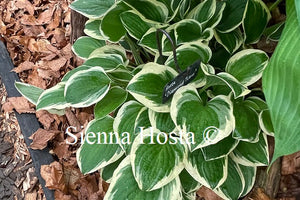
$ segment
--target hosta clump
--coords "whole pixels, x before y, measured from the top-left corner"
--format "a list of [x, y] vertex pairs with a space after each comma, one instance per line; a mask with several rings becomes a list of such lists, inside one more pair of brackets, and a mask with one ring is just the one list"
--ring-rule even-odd
[[[91, 121], [85, 131], [85, 141], [77, 152], [78, 165], [84, 174], [91, 173], [100, 170], [102, 177], [111, 184], [104, 199], [195, 199], [196, 191], [203, 185], [210, 188], [224, 199], [237, 199], [247, 194], [254, 184], [257, 166], [268, 166], [269, 158], [267, 136], [274, 134], [267, 105], [263, 99], [263, 94], [255, 83], [260, 79], [269, 59], [265, 52], [252, 48], [251, 44], [258, 42], [263, 34], [273, 40], [272, 35], [280, 34], [280, 28], [266, 29], [270, 14], [262, 0], [230, 0], [226, 1], [210, 0], [201, 1], [187, 0], [126, 0], [116, 1], [77, 0], [70, 7], [90, 18], [84, 30], [87, 35], [78, 39], [73, 46], [73, 50], [76, 55], [85, 60], [84, 64], [67, 73], [58, 85], [45, 91], [23, 83], [15, 83], [19, 91], [40, 109], [48, 110], [49, 112], [62, 114], [66, 107], [88, 107], [95, 104], [94, 111], [95, 119]], [[189, 84], [178, 87], [176, 93], [164, 104], [162, 98], [165, 86], [180, 74], [177, 65], [183, 71], [197, 61], [201, 61], [197, 75]], [[157, 34], [157, 28], [166, 31], [168, 36]], [[176, 47], [176, 59], [174, 59], [172, 41]], [[162, 55], [158, 52], [162, 46]]]

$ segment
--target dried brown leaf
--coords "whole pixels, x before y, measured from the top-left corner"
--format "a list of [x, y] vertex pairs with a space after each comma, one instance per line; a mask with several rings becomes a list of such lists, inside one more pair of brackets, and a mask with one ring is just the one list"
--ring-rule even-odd
[[217, 195], [210, 189], [204, 186], [203, 186], [197, 191], [197, 195], [202, 198], [206, 200], [222, 200], [222, 198], [221, 198]]
[[55, 120], [54, 115], [53, 115], [46, 111], [42, 110], [36, 112], [36, 116], [41, 124], [43, 125], [46, 130], [49, 130], [51, 126], [51, 125]]
[[35, 113], [34, 107], [26, 98], [22, 97], [10, 97], [12, 98], [8, 98], [8, 102], [6, 102], [3, 106], [3, 110], [6, 112], [11, 112], [13, 108], [14, 109], [20, 114], [23, 113]]
[[13, 69], [14, 72], [19, 73], [20, 73], [24, 71], [33, 69], [35, 66], [33, 62], [25, 61], [26, 62], [22, 62], [18, 67]]
[[41, 168], [41, 175], [43, 179], [44, 179], [46, 183], [45, 186], [53, 190], [59, 190], [63, 192], [66, 192], [66, 186], [64, 182], [63, 170], [61, 164], [55, 161], [49, 165], [42, 165]]
[[32, 136], [28, 137], [34, 141], [30, 144], [30, 148], [35, 150], [37, 149], [41, 150], [47, 147], [48, 141], [52, 140], [56, 135], [60, 133], [60, 131], [50, 130], [46, 130], [39, 128]]

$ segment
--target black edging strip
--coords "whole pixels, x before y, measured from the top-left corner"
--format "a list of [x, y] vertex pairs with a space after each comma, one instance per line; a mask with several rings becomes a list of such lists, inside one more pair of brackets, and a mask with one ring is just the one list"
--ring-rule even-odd
[[[32, 141], [28, 138], [41, 127], [35, 115], [36, 114], [19, 114], [15, 112], [19, 125], [23, 135], [24, 135], [24, 139], [29, 151], [35, 168], [36, 174], [43, 189], [45, 196], [47, 200], [54, 200], [54, 191], [49, 189], [45, 187], [45, 180], [42, 178], [40, 173], [41, 165], [48, 165], [54, 161], [53, 157], [49, 152], [48, 148], [41, 150], [34, 150], [28, 147]], [[3, 83], [4, 83], [8, 96], [9, 97], [18, 97], [22, 95], [17, 91], [14, 85], [15, 81], [20, 81], [20, 80], [17, 74], [11, 71], [14, 67], [6, 48], [2, 41], [0, 41], [0, 75]]]

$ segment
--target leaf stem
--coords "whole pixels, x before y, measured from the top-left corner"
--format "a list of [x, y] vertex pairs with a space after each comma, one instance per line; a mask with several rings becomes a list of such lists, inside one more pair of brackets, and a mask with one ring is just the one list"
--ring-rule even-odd
[[129, 35], [126, 35], [125, 38], [125, 40], [128, 44], [132, 52], [134, 58], [137, 65], [143, 64], [144, 63], [138, 52], [137, 47], [136, 49], [136, 45], [132, 40]]
[[282, 1], [283, 0], [277, 0], [276, 2], [272, 4], [269, 8], [269, 11], [271, 11], [277, 7]]

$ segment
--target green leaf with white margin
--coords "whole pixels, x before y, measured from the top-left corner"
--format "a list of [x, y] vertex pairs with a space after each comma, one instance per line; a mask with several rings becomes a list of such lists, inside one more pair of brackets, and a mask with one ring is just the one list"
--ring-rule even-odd
[[122, 1], [118, 1], [117, 3], [113, 5], [103, 18], [101, 23], [100, 30], [101, 34], [106, 37], [107, 37], [108, 40], [112, 42], [118, 42], [126, 33], [126, 32], [125, 28], [124, 28], [120, 18], [120, 14], [128, 10], [130, 10], [130, 7]]
[[264, 133], [260, 133], [259, 137], [259, 141], [255, 143], [251, 143], [243, 141], [240, 141], [236, 148], [233, 151], [231, 155], [232, 157], [237, 163], [248, 166], [265, 166], [269, 164], [269, 155], [268, 148], [267, 137]]
[[244, 103], [243, 99], [239, 99], [233, 102], [233, 113], [235, 117], [235, 128], [233, 132], [233, 138], [244, 141], [251, 142], [257, 142], [259, 137], [260, 131], [259, 121], [258, 117], [258, 113], [251, 107]]
[[94, 67], [87, 70], [79, 71], [72, 75], [66, 83], [65, 87], [65, 91], [64, 93], [66, 101], [71, 104], [71, 106], [76, 108], [81, 107], [88, 107], [96, 103], [102, 99], [107, 93], [109, 89], [111, 80], [107, 76], [104, 71], [101, 67]]
[[117, 68], [109, 72], [107, 72], [107, 74], [115, 84], [126, 87], [129, 82], [133, 77], [132, 73], [124, 66], [123, 65], [119, 65]]
[[114, 111], [121, 105], [126, 101], [127, 97], [127, 92], [123, 89], [121, 87], [115, 86], [117, 87], [112, 87], [105, 96], [105, 97], [96, 104], [94, 108], [94, 114], [96, 119], [99, 119], [104, 117]]
[[208, 102], [204, 102], [199, 95], [197, 91], [194, 87], [188, 85], [182, 87], [174, 94], [171, 105], [171, 116], [178, 129], [182, 132], [185, 133], [191, 132], [194, 133], [195, 139], [195, 144], [190, 144], [192, 152], [196, 149], [204, 147], [216, 143], [230, 135], [234, 128], [235, 120], [233, 114], [233, 107], [229, 97], [221, 95], [215, 97]]
[[196, 193], [196, 192], [189, 193], [185, 193], [183, 190], [182, 195], [182, 200], [195, 200], [197, 196]]
[[135, 136], [135, 123], [140, 112], [144, 107], [139, 103], [135, 101], [129, 101], [125, 103], [124, 103], [118, 112], [113, 125], [114, 129], [115, 132], [119, 133], [120, 141], [121, 139], [121, 145], [122, 149], [126, 152], [127, 156], [129, 154], [131, 149], [131, 145], [134, 140]]
[[217, 27], [218, 31], [223, 32], [230, 32], [237, 28], [242, 22], [245, 9], [248, 0], [228, 0], [227, 2], [226, 0], [226, 5], [224, 10], [222, 18], [218, 26]]
[[151, 27], [151, 25], [147, 23], [145, 18], [142, 16], [135, 13], [134, 11], [130, 10], [131, 11], [123, 12], [120, 16], [120, 17], [124, 27], [131, 36], [137, 40], [140, 40], [143, 36]]
[[208, 22], [214, 15], [216, 10], [216, 0], [206, 0], [200, 3], [191, 11], [189, 13], [187, 16], [187, 18], [194, 19], [201, 23], [199, 24], [204, 24]]
[[91, 68], [92, 68], [92, 66], [88, 66], [84, 64], [85, 65], [82, 65], [73, 69], [65, 74], [61, 81], [64, 82], [68, 81], [70, 78], [72, 76], [76, 73], [80, 71], [85, 71]]
[[168, 134], [153, 128], [148, 128], [139, 134], [135, 139], [132, 145], [132, 148], [130, 156], [131, 164], [133, 169], [133, 173], [140, 189], [144, 191], [152, 191], [161, 188], [169, 183], [177, 177], [184, 168], [184, 163], [186, 159], [187, 155], [188, 149], [186, 145], [180, 143], [179, 138], [175, 138], [174, 141], [169, 140]]
[[260, 98], [256, 96], [250, 96], [252, 97], [248, 97], [244, 102], [246, 104], [250, 107], [251, 107], [259, 113], [263, 110], [269, 109], [268, 108], [268, 107], [265, 101]]
[[201, 184], [197, 181], [188, 173], [186, 169], [183, 169], [181, 173], [179, 175], [179, 179], [180, 177], [181, 184], [183, 188], [184, 193], [192, 193], [197, 191], [201, 186]]
[[149, 49], [154, 52], [158, 52], [158, 48], [156, 40], [156, 28], [153, 27], [149, 29], [143, 36], [139, 42], [139, 46], [140, 45], [143, 47], [145, 47]]
[[222, 18], [224, 10], [226, 5], [225, 2], [220, 1], [216, 1], [216, 9], [214, 15], [211, 17], [209, 21], [204, 24], [203, 25], [203, 30], [208, 29], [206, 28], [211, 28], [213, 29], [218, 25]]
[[179, 178], [175, 178], [172, 182], [162, 188], [152, 191], [148, 192], [140, 190], [136, 181], [133, 175], [129, 156], [127, 156], [121, 163], [115, 171], [109, 188], [103, 200], [126, 200], [159, 199], [171, 199], [177, 200], [181, 199], [182, 194], [181, 193], [181, 186]]
[[35, 86], [20, 82], [15, 82], [15, 86], [17, 90], [21, 93], [21, 95], [25, 97], [27, 100], [35, 105], [36, 105], [40, 96], [44, 91], [43, 89], [36, 87]]
[[136, 99], [147, 107], [157, 112], [169, 112], [170, 108], [170, 102], [163, 104], [162, 101], [162, 97], [165, 85], [174, 79], [178, 74], [175, 70], [170, 67], [164, 65], [160, 65], [155, 63], [147, 63], [140, 72], [135, 75], [129, 83], [127, 87], [127, 91], [129, 91], [132, 96], [136, 98]]
[[239, 165], [239, 167], [243, 175], [245, 182], [244, 190], [240, 196], [242, 197], [249, 193], [253, 187], [255, 182], [256, 175], [257, 169], [257, 167], [249, 166]]
[[268, 110], [262, 110], [259, 115], [259, 121], [260, 127], [265, 134], [266, 132], [266, 134], [274, 137], [274, 130], [273, 125], [271, 119], [270, 111]]
[[37, 111], [42, 110], [42, 109], [45, 110], [58, 109], [56, 110], [64, 109], [70, 106], [69, 102], [67, 102], [64, 95], [65, 88], [65, 84], [66, 83], [63, 82], [59, 83], [53, 87], [43, 91], [38, 100], [36, 107]]
[[136, 10], [140, 13], [147, 19], [157, 22], [161, 22], [162, 23], [166, 22], [169, 12], [167, 7], [162, 3], [158, 1], [152, 0], [143, 0], [139, 1], [135, 0], [124, 0], [125, 3], [129, 4], [132, 8], [132, 9]]
[[[196, 41], [202, 38], [202, 29], [201, 24], [197, 21], [193, 19], [185, 19], [180, 21], [175, 25], [175, 29], [174, 31], [177, 45], [183, 44], [183, 43]], [[187, 31], [188, 30], [190, 31]]]
[[103, 16], [115, 2], [115, 0], [108, 0], [104, 1], [94, 0], [75, 0], [70, 6], [70, 8], [89, 18], [99, 18]]
[[125, 65], [125, 64], [121, 55], [117, 54], [102, 54], [98, 53], [96, 57], [89, 58], [89, 59], [85, 61], [84, 65], [91, 66], [99, 66], [103, 68], [106, 72], [109, 72], [114, 70], [120, 65]]
[[84, 31], [84, 33], [87, 35], [93, 38], [100, 40], [105, 40], [105, 39], [102, 35], [100, 31], [101, 20], [97, 19], [92, 19], [88, 20], [85, 24]]
[[262, 74], [267, 65], [269, 60], [268, 55], [264, 52], [260, 50], [251, 49], [247, 49], [238, 52], [230, 58], [226, 66], [226, 72], [227, 72], [232, 75], [243, 84], [243, 85], [248, 86], [254, 83], [259, 80], [262, 76]]
[[215, 193], [224, 199], [229, 199], [234, 200], [239, 199], [239, 198], [243, 192], [245, 187], [245, 182], [242, 171], [241, 170], [238, 164], [231, 159], [229, 155], [228, 160], [228, 175], [224, 183], [219, 187], [213, 190]]
[[111, 45], [106, 45], [102, 47], [95, 50], [90, 54], [89, 59], [97, 57], [102, 57], [103, 55], [101, 54], [108, 54], [110, 56], [112, 54], [117, 54], [121, 56], [122, 56], [124, 62], [128, 61], [127, 60], [126, 54], [126, 50], [122, 47], [118, 45], [117, 45], [109, 44]]
[[285, 21], [281, 22], [270, 27], [266, 28], [263, 34], [266, 36], [266, 40], [279, 41], [280, 38], [284, 29], [285, 25]]
[[245, 44], [252, 44], [258, 42], [266, 27], [270, 18], [271, 18], [271, 15], [268, 8], [262, 0], [248, 0], [246, 8], [244, 15], [243, 21], [242, 23], [245, 35]]
[[263, 88], [267, 103], [269, 107], [272, 121], [274, 126], [275, 136], [275, 150], [273, 160], [274, 161], [281, 156], [291, 154], [300, 150], [300, 116], [300, 95], [298, 86], [300, 85], [300, 70], [299, 66], [300, 60], [300, 26], [297, 20], [295, 5], [293, 0], [286, 0], [287, 10], [287, 21], [279, 43], [271, 59], [270, 63], [266, 69], [263, 76]]
[[206, 161], [200, 149], [197, 149], [196, 151], [190, 152], [188, 157], [188, 161], [185, 166], [186, 169], [193, 178], [200, 183], [205, 186], [213, 189], [219, 186], [226, 180], [227, 174], [227, 164], [228, 160], [227, 156], [222, 158], [209, 161]]
[[237, 28], [232, 31], [227, 33], [223, 33], [216, 30], [215, 29], [214, 35], [216, 39], [229, 53], [233, 53], [237, 50], [238, 50], [241, 45], [242, 45], [243, 41], [243, 37], [241, 32], [239, 28]]
[[170, 113], [159, 113], [152, 110], [149, 110], [149, 117], [151, 124], [151, 126], [161, 131], [168, 133], [172, 132], [175, 128], [175, 125], [171, 118]]
[[202, 63], [201, 64], [201, 69], [205, 75], [206, 77], [206, 85], [204, 86], [208, 87], [218, 85], [224, 85], [228, 87], [232, 90], [233, 93], [235, 98], [237, 98], [249, 94], [250, 92], [247, 87], [243, 86], [236, 78], [229, 74], [224, 72], [219, 73], [216, 75], [211, 72], [213, 71], [209, 69], [212, 68], [210, 65], [206, 65]]
[[101, 169], [100, 170], [100, 175], [103, 180], [108, 183], [112, 183], [111, 182], [113, 175], [114, 172], [120, 164], [126, 157], [125, 155], [121, 155], [123, 156], [116, 161], [106, 166]]
[[99, 119], [92, 120], [88, 125], [85, 132], [85, 137], [84, 142], [76, 153], [77, 162], [80, 169], [83, 174], [86, 174], [94, 172], [118, 160], [124, 153], [121, 148], [119, 144], [119, 139], [118, 135], [114, 133], [113, 128], [113, 124], [114, 120], [111, 116], [106, 116], [106, 117]]
[[134, 132], [135, 136], [144, 131], [144, 129], [150, 128], [151, 126], [151, 124], [149, 118], [149, 113], [147, 113], [151, 110], [145, 107], [143, 107], [140, 111], [138, 115], [137, 116], [134, 126]]
[[230, 154], [238, 144], [239, 141], [233, 138], [232, 135], [229, 135], [229, 136], [218, 142], [219, 143], [214, 144], [201, 148], [203, 154], [206, 161], [217, 159], [224, 157]]
[[105, 41], [92, 38], [93, 37], [81, 36], [83, 37], [78, 38], [74, 44], [73, 43], [72, 49], [75, 54], [79, 57], [83, 59], [87, 59], [94, 50], [98, 48], [102, 47], [106, 45]]

